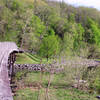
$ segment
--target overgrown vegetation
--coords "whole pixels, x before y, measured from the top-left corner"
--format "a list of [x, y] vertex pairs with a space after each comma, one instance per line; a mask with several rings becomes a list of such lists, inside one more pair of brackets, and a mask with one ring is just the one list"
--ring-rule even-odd
[[[32, 55], [28, 53], [23, 53], [21, 54], [17, 54], [16, 57], [16, 62], [14, 63], [19, 64], [40, 64], [41, 60], [41, 57], [40, 57], [36, 55]], [[47, 63], [47, 61], [46, 58], [42, 58], [42, 62], [43, 64], [50, 63], [51, 61], [49, 58]]]
[[[0, 41], [12, 41], [16, 42], [19, 47], [24, 48], [24, 50], [37, 54], [40, 56], [48, 58], [58, 54], [61, 56], [65, 55], [70, 56], [74, 56], [76, 55], [84, 57], [93, 58], [99, 57], [100, 38], [100, 28], [99, 30], [100, 22], [100, 12], [97, 10], [93, 8], [80, 7], [78, 8], [73, 7], [63, 2], [59, 3], [59, 2], [50, 1], [42, 0], [36, 1], [38, 0], [34, 0], [34, 2], [30, 0], [21, 0], [23, 1], [17, 0], [1, 0], [0, 3]], [[85, 55], [84, 53], [87, 49], [87, 53]], [[91, 48], [92, 50], [93, 48], [92, 53], [91, 52]]]
[[[83, 66], [80, 68], [78, 67], [74, 68], [70, 66], [66, 66], [64, 72], [60, 73], [57, 73], [53, 74], [53, 76], [50, 84], [51, 84], [49, 88], [48, 95], [49, 100], [82, 100], [97, 100], [96, 97], [98, 94], [100, 90], [99, 86], [99, 82], [98, 77], [95, 81], [95, 75], [100, 75], [99, 74], [99, 73], [97, 74], [98, 70], [100, 70], [100, 68], [95, 69], [97, 70], [92, 69], [94, 70], [88, 72]], [[17, 82], [16, 82], [18, 87], [16, 89], [16, 93], [14, 97], [15, 100], [32, 100], [30, 99], [39, 100], [45, 100], [46, 92], [46, 88], [48, 87], [49, 73], [45, 72], [43, 74], [42, 82], [40, 85], [40, 77], [41, 73], [39, 72], [28, 72], [26, 76], [23, 75], [19, 81], [18, 78], [17, 78]], [[80, 80], [84, 77], [86, 81], [87, 82], [79, 82], [78, 84], [78, 80]], [[86, 71], [88, 75], [89, 73], [88, 77], [86, 76], [84, 76], [84, 72]], [[16, 74], [16, 77], [19, 77], [21, 72], [18, 73], [20, 74]], [[38, 92], [38, 87], [40, 90], [40, 92]], [[90, 78], [91, 76], [91, 80]], [[46, 100], [48, 100], [47, 98]]]
[[[99, 68], [95, 68], [90, 70], [85, 67], [87, 66], [80, 66], [74, 65], [68, 66], [64, 66], [63, 61], [61, 61], [62, 66], [60, 63], [61, 59], [65, 60], [69, 57], [74, 59], [74, 57], [79, 57], [88, 59], [92, 58], [96, 59], [100, 58], [100, 11], [93, 8], [79, 7], [74, 7], [63, 2], [59, 2], [46, 0], [0, 0], [0, 41], [11, 41], [16, 42], [17, 46], [28, 52], [29, 53], [18, 54], [17, 57], [16, 64], [39, 64], [53, 63], [57, 61], [58, 66], [63, 67], [65, 72], [59, 73], [54, 73], [52, 69], [56, 67], [52, 64], [50, 66], [50, 72], [44, 72], [43, 70], [40, 72], [30, 72], [30, 73], [26, 71], [22, 72], [18, 72], [15, 77], [16, 82], [17, 86], [16, 95], [14, 98], [16, 100], [72, 100], [95, 100], [95, 96], [100, 92], [100, 81], [99, 76], [100, 78]], [[27, 75], [24, 73], [29, 73]], [[25, 78], [24, 74], [26, 75]], [[82, 81], [82, 83], [79, 82]]]

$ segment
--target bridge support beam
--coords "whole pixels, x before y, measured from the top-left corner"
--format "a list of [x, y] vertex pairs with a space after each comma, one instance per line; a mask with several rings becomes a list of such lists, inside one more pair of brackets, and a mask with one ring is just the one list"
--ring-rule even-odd
[[10, 82], [12, 82], [12, 78], [14, 75], [14, 64], [16, 60], [16, 54], [15, 53], [11, 53], [8, 60], [8, 75], [9, 73]]

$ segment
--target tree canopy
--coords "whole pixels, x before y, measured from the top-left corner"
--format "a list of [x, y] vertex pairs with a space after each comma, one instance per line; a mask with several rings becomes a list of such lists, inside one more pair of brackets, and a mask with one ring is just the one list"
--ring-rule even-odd
[[100, 48], [100, 11], [97, 10], [93, 8], [81, 7], [74, 7], [63, 2], [50, 1], [46, 0], [40, 0], [33, 3], [31, 0], [30, 1], [26, 0], [1, 0], [0, 3], [0, 41], [12, 41], [16, 42], [18, 46], [22, 48], [31, 52], [35, 51], [35, 52], [41, 56], [46, 57], [51, 57], [57, 54], [63, 54], [61, 53], [67, 54], [70, 52], [80, 53], [81, 56], [81, 54], [80, 50], [85, 48], [90, 50], [92, 44], [95, 45], [93, 48]]

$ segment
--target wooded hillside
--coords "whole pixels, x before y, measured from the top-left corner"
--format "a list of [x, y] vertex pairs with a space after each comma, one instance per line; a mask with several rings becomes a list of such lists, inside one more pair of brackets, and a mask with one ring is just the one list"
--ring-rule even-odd
[[0, 0], [0, 41], [12, 41], [16, 42], [18, 46], [25, 49], [32, 53], [35, 53], [42, 57], [50, 58], [51, 57], [58, 54], [61, 56], [65, 55], [68, 56], [73, 56], [77, 55], [82, 57], [91, 58], [99, 58], [100, 56], [99, 52], [100, 44], [100, 11], [97, 10], [93, 8], [79, 7], [76, 8], [63, 2], [57, 2], [45, 0], [34, 0], [34, 2], [31, 0]]

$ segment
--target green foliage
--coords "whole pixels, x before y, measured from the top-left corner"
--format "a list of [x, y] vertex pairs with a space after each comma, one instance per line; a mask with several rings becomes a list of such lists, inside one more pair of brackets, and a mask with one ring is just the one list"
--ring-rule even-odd
[[85, 39], [87, 39], [87, 42], [93, 44], [95, 44], [100, 47], [100, 30], [98, 24], [98, 23], [93, 20], [89, 18], [88, 19], [88, 23], [86, 29], [86, 34], [85, 32], [86, 36], [85, 34]]
[[75, 29], [73, 30], [77, 29], [76, 30], [74, 33], [74, 48], [76, 49], [80, 49], [82, 47], [82, 43], [84, 39], [83, 35], [84, 37], [84, 29], [81, 24], [77, 24]]
[[23, 39], [23, 43], [24, 41], [23, 47], [27, 47], [29, 49], [27, 50], [33, 51], [31, 50], [38, 51], [40, 45], [41, 39], [45, 33], [46, 30], [44, 25], [38, 17], [33, 15], [32, 18], [28, 24], [28, 25], [25, 29], [23, 35], [22, 33]]
[[69, 17], [68, 19], [70, 23], [71, 22], [74, 23], [75, 21], [75, 15], [72, 13]]
[[[1, 0], [0, 3], [0, 41], [12, 41], [16, 42], [18, 46], [22, 48], [31, 52], [35, 52], [41, 55], [44, 55], [44, 57], [48, 56], [52, 57], [51, 56], [59, 53], [65, 53], [66, 51], [66, 54], [70, 53], [71, 55], [75, 54], [80, 55], [82, 50], [85, 48], [88, 49], [91, 45], [92, 44], [96, 45], [100, 48], [100, 31], [99, 27], [100, 23], [100, 12], [95, 9], [82, 7], [76, 8], [73, 7], [68, 5], [69, 4], [55, 2], [51, 1], [45, 2], [47, 1], [38, 1], [35, 3], [31, 3], [34, 1], [30, 0], [21, 0], [23, 1], [17, 0]], [[47, 54], [46, 55], [46, 50], [42, 50], [44, 49], [43, 48], [48, 50]], [[46, 41], [47, 43], [48, 44], [44, 45]], [[53, 43], [54, 41], [54, 45], [52, 45]], [[87, 48], [87, 44], [89, 45]], [[41, 52], [43, 51], [45, 54]], [[53, 49], [56, 48], [58, 49]]]
[[98, 24], [92, 20], [90, 20], [91, 24], [90, 26], [94, 36], [94, 40], [97, 45], [100, 46], [100, 30]]
[[63, 49], [64, 55], [66, 54], [68, 56], [69, 55], [73, 55], [73, 46], [74, 40], [71, 34], [67, 33], [65, 33], [64, 36], [63, 45], [62, 43], [63, 47], [62, 45]]
[[[51, 85], [49, 91], [49, 100], [74, 100], [72, 99], [77, 100], [96, 100], [96, 97], [95, 99], [96, 94], [91, 94], [87, 92], [85, 92], [81, 90], [73, 88], [70, 87], [68, 83], [67, 85], [68, 79], [65, 78], [68, 77], [69, 72], [65, 73], [67, 74], [59, 73], [61, 74], [54, 74], [53, 79], [51, 83]], [[38, 90], [37, 90], [40, 78], [41, 73], [39, 72], [30, 72], [25, 76], [27, 77], [21, 76], [22, 78], [21, 83], [23, 83], [22, 86], [23, 87], [25, 88], [21, 88], [16, 91], [16, 95], [14, 96], [14, 100], [33, 100], [31, 99], [37, 100], [38, 94]], [[49, 74], [48, 73], [44, 73], [43, 76], [42, 84], [42, 88], [41, 88], [39, 93], [39, 97], [41, 100], [45, 100], [45, 90], [47, 86]], [[20, 83], [20, 81], [17, 82]]]
[[100, 78], [98, 77], [96, 77], [94, 85], [94, 87], [97, 87], [95, 88], [98, 93], [100, 93]]
[[55, 35], [53, 30], [51, 28], [48, 32], [49, 34], [43, 38], [42, 43], [40, 47], [39, 53], [42, 57], [46, 57], [47, 59], [55, 55], [59, 52], [59, 41], [57, 40], [57, 36]]
[[30, 58], [30, 57], [23, 53], [24, 54], [17, 54], [16, 59], [16, 64], [35, 64], [33, 63], [37, 64], [38, 62]]
[[79, 50], [84, 48], [83, 40], [84, 42], [84, 29], [81, 24], [71, 23], [68, 24], [70, 25], [67, 25], [68, 30], [66, 31], [69, 31], [64, 34], [64, 38], [63, 49], [67, 50], [66, 51], [65, 50], [66, 54], [71, 54], [71, 55], [77, 52], [77, 51], [81, 51]]
[[37, 36], [41, 36], [41, 35], [45, 34], [46, 28], [44, 25], [44, 24], [40, 19], [39, 17], [35, 16], [33, 16], [31, 21], [30, 26], [31, 24], [33, 28], [34, 26], [34, 31]]
[[12, 0], [11, 3], [10, 7], [11, 5], [11, 10], [13, 11], [17, 11], [15, 10], [20, 9], [18, 8], [23, 5], [20, 5], [21, 3], [17, 1], [19, 0]]
[[18, 97], [14, 96], [14, 100], [37, 100], [38, 92], [36, 91], [32, 92], [34, 91], [28, 88], [25, 88], [25, 89], [17, 91], [18, 96], [16, 96]]
[[[38, 55], [34, 54], [34, 55], [27, 53], [23, 53], [21, 54], [17, 54], [16, 57], [16, 62], [14, 63], [19, 64], [40, 64], [41, 60], [41, 59]], [[47, 63], [47, 62], [46, 58], [43, 58], [42, 61], [43, 65], [45, 63]], [[52, 61], [48, 60], [49, 63]]]

